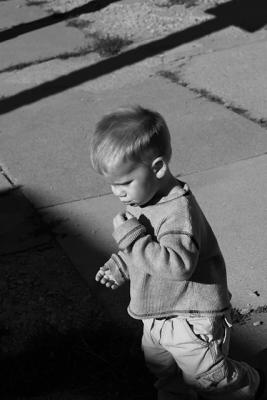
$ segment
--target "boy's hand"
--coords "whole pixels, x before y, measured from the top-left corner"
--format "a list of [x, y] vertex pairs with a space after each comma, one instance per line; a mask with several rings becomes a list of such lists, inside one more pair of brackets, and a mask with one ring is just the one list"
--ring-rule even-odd
[[118, 288], [119, 286], [118, 282], [114, 279], [108, 267], [103, 266], [103, 267], [100, 268], [95, 277], [95, 280], [99, 282], [107, 287], [112, 289], [113, 290]]
[[132, 214], [126, 211], [125, 213], [119, 213], [115, 216], [113, 220], [113, 225], [115, 231], [121, 224], [122, 224], [129, 219], [134, 218]]

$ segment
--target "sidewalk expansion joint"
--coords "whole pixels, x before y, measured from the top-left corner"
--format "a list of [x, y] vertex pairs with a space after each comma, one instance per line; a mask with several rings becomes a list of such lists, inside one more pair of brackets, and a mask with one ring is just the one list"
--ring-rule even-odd
[[5, 256], [17, 255], [21, 254], [28, 253], [31, 251], [44, 251], [55, 248], [55, 244], [51, 242], [52, 243], [47, 242], [26, 247], [21, 249], [8, 251], [0, 252], [0, 257]]
[[197, 88], [190, 86], [190, 84], [183, 79], [181, 75], [181, 71], [174, 72], [170, 70], [160, 70], [157, 74], [162, 77], [170, 81], [186, 88], [190, 91], [196, 94], [200, 97], [204, 98], [211, 102], [221, 105], [227, 109], [237, 114], [258, 125], [262, 128], [267, 129], [267, 118], [257, 118], [252, 116], [249, 111], [245, 109], [240, 106], [235, 105], [224, 100], [220, 97], [212, 93], [205, 89]]
[[209, 171], [214, 170], [221, 168], [226, 167], [239, 163], [258, 158], [267, 156], [267, 152], [262, 152], [264, 153], [261, 153], [246, 157], [230, 162], [228, 162], [215, 166], [201, 170], [193, 170], [186, 173], [180, 173], [175, 175], [176, 178], [183, 177], [181, 178], [188, 176]]
[[[260, 157], [267, 156], [267, 152], [263, 152], [258, 154], [243, 158], [233, 161], [234, 162], [225, 163], [215, 166], [201, 170], [192, 170], [188, 172], [183, 172], [176, 174], [175, 175], [176, 178], [180, 178], [200, 173], [204, 172], [223, 167], [226, 167], [233, 164], [246, 161], [248, 160], [255, 159]], [[84, 201], [96, 199], [104, 197], [113, 195], [111, 191], [105, 193], [89, 196], [82, 197], [80, 198], [67, 201], [58, 202], [50, 205], [41, 206], [36, 208], [37, 211], [45, 211], [45, 210], [50, 208], [62, 206], [75, 203], [82, 201]]]
[[17, 64], [11, 65], [1, 70], [0, 69], [0, 74], [5, 73], [7, 73], [16, 72], [30, 67], [39, 65], [47, 62], [59, 60], [67, 60], [73, 58], [77, 58], [82, 57], [88, 54], [93, 52], [94, 50], [88, 45], [89, 46], [82, 47], [77, 50], [78, 51], [68, 52], [62, 53], [58, 55], [44, 58], [36, 59], [38, 60], [28, 62], [24, 62]]
[[107, 196], [112, 195], [112, 191], [101, 194], [95, 195], [82, 197], [80, 198], [67, 201], [58, 202], [50, 205], [46, 205], [38, 207], [36, 207], [36, 210], [41, 211], [51, 208], [55, 207], [62, 206], [69, 204], [76, 203], [82, 201], [86, 201], [92, 199], [94, 199]]
[[0, 165], [0, 173], [8, 182], [12, 187], [13, 188], [15, 188], [17, 186], [11, 177], [5, 169]]

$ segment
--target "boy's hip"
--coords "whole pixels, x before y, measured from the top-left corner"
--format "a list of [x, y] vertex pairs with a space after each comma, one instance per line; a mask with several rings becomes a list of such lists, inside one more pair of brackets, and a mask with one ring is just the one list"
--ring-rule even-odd
[[143, 321], [144, 327], [142, 342], [142, 346], [148, 364], [156, 366], [158, 370], [164, 370], [175, 361], [176, 365], [183, 371], [186, 376], [193, 377], [200, 376], [210, 370], [216, 365], [221, 366], [220, 373], [224, 374], [227, 367], [224, 361], [227, 357], [229, 349], [230, 333], [231, 322], [228, 315], [215, 317], [174, 317], [163, 320], [152, 319]]
[[177, 316], [164, 318], [148, 319], [143, 320], [144, 328], [143, 336], [156, 345], [162, 346], [166, 348], [175, 346], [188, 348], [191, 344], [195, 348], [197, 345], [201, 349], [208, 347], [217, 343], [216, 347], [219, 347], [224, 349], [225, 356], [228, 352], [230, 333], [230, 329], [232, 325], [230, 311], [221, 316], [195, 316], [185, 317]]

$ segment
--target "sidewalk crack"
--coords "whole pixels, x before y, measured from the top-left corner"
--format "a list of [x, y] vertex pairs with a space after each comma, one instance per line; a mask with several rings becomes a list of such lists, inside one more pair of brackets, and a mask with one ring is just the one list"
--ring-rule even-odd
[[16, 184], [12, 178], [4, 168], [0, 165], [0, 173], [8, 182], [12, 187], [16, 187]]
[[190, 84], [183, 79], [181, 75], [181, 71], [174, 72], [170, 70], [161, 70], [156, 73], [160, 76], [170, 81], [186, 88], [190, 91], [194, 93], [198, 96], [206, 99], [211, 102], [216, 103], [237, 114], [260, 126], [261, 127], [267, 129], [267, 118], [257, 118], [252, 116], [249, 111], [245, 109], [238, 105], [231, 103], [203, 88], [197, 88], [190, 86]]

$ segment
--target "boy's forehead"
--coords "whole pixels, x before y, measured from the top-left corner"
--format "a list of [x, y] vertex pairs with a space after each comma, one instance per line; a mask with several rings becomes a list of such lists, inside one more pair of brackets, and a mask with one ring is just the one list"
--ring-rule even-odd
[[110, 168], [108, 172], [104, 173], [104, 175], [106, 179], [109, 183], [121, 183], [126, 182], [131, 179], [137, 174], [139, 169], [143, 166], [142, 165], [133, 161], [125, 161], [111, 168]]
[[108, 171], [104, 173], [104, 176], [109, 180], [119, 180], [130, 174], [134, 173], [135, 170], [137, 166], [137, 164], [131, 161], [126, 161], [124, 162], [118, 163], [118, 164], [111, 167]]

